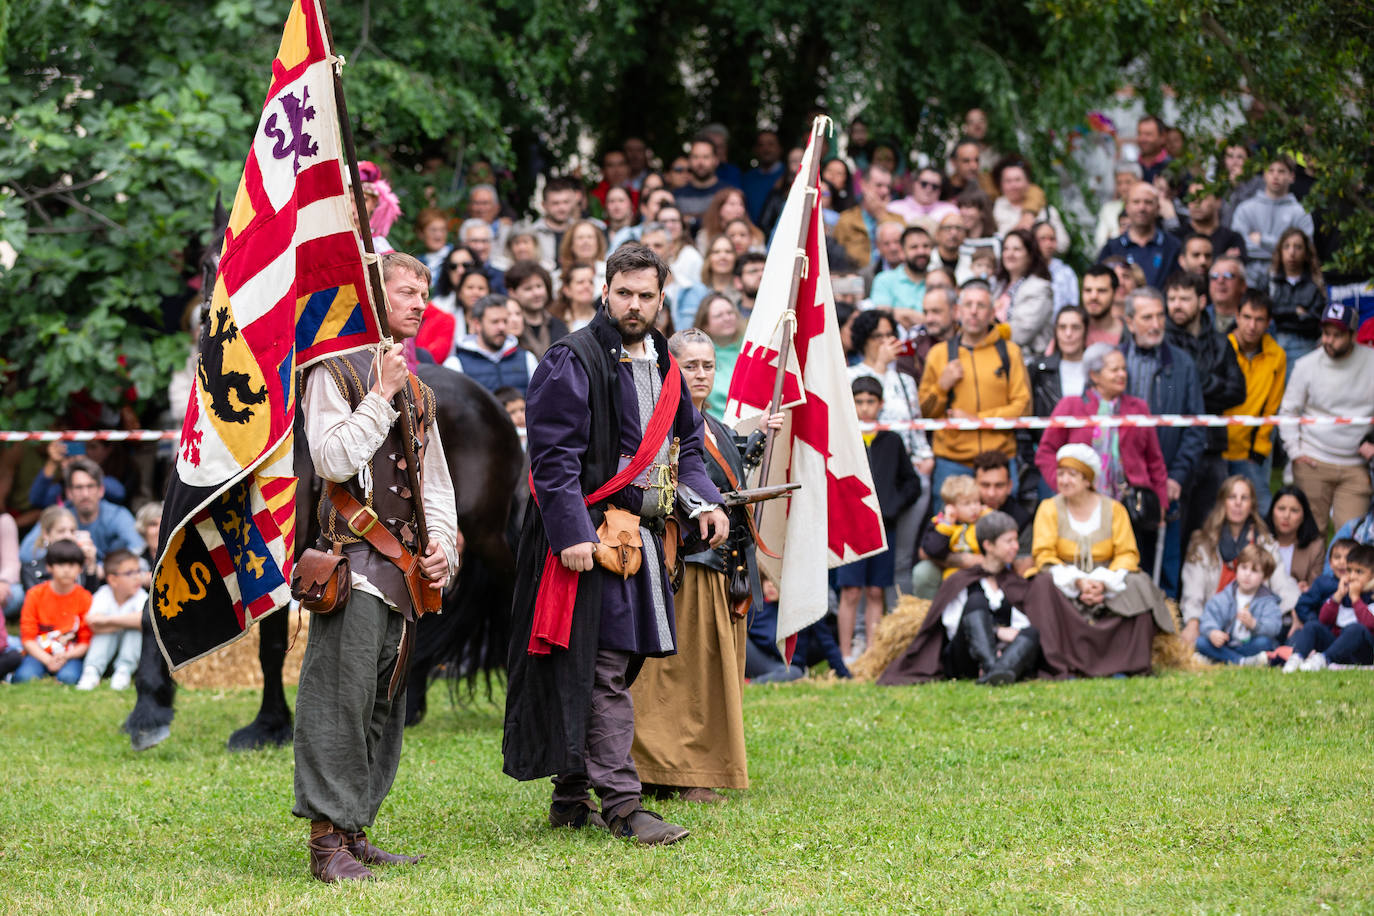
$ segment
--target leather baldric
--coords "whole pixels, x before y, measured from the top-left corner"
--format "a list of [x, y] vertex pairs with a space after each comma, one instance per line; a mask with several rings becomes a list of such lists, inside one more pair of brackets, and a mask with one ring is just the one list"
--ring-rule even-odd
[[[741, 488], [740, 483], [709, 431], [703, 430], [703, 439], [707, 451], [720, 467], [732, 489], [737, 491]], [[750, 534], [759, 550], [767, 556], [776, 559], [781, 559], [779, 555], [772, 552], [767, 548], [758, 531], [752, 512], [746, 511], [744, 515]]]

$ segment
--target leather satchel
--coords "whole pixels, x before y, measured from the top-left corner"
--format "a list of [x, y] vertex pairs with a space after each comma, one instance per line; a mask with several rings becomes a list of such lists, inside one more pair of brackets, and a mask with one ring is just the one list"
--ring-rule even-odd
[[291, 588], [292, 596], [306, 609], [317, 614], [327, 614], [335, 612], [346, 604], [350, 595], [351, 585], [350, 563], [342, 551], [327, 552], [308, 547], [294, 565]]
[[643, 544], [639, 529], [640, 518], [630, 511], [610, 506], [605, 511], [605, 519], [597, 529], [598, 541], [594, 548], [594, 560], [601, 567], [625, 580], [641, 569]]

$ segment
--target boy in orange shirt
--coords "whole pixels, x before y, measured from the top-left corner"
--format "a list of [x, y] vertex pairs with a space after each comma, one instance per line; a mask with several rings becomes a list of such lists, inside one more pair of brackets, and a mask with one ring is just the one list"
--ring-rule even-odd
[[82, 548], [73, 541], [63, 539], [49, 545], [45, 560], [51, 578], [27, 591], [21, 612], [20, 632], [26, 656], [12, 676], [12, 683], [19, 683], [50, 675], [65, 684], [76, 684], [82, 672], [82, 660], [89, 646], [91, 634], [85, 620], [92, 598], [91, 593], [78, 584], [85, 559]]

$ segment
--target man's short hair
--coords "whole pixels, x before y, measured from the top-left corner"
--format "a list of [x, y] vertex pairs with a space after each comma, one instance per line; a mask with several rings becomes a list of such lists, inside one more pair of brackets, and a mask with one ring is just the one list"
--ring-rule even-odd
[[1019, 530], [1015, 521], [1009, 514], [998, 510], [994, 510], [985, 515], [976, 522], [974, 529], [975, 539], [981, 551], [986, 554], [984, 545], [993, 542], [1009, 532], [1015, 532]]
[[499, 195], [495, 186], [487, 183], [472, 185], [468, 192], [468, 198], [471, 200], [472, 195], [479, 191], [489, 192], [493, 197], [495, 202], [499, 203]]
[[88, 457], [81, 455], [69, 460], [64, 473], [64, 486], [70, 488], [73, 484], [73, 475], [79, 471], [89, 475], [97, 485], [103, 486], [104, 473], [100, 465]]
[[1127, 295], [1124, 308], [1126, 319], [1133, 319], [1136, 311], [1136, 302], [1142, 299], [1148, 299], [1158, 302], [1163, 306], [1165, 302], [1165, 298], [1157, 288], [1146, 285], [1137, 288]]
[[1247, 289], [1241, 301], [1241, 308], [1249, 307], [1253, 310], [1265, 312], [1266, 319], [1272, 317], [1273, 307], [1273, 301], [1265, 291], [1257, 289]]
[[851, 385], [852, 394], [857, 395], [862, 393], [871, 395], [876, 397], [879, 401], [883, 401], [883, 387], [879, 380], [871, 376], [863, 375], [854, 379]]
[[63, 538], [48, 545], [44, 559], [45, 565], [50, 568], [55, 565], [66, 564], [85, 565], [85, 555], [81, 547], [74, 540]]
[[1130, 174], [1137, 179], [1143, 179], [1143, 170], [1138, 162], [1123, 160], [1118, 160], [1113, 169], [1113, 176], [1121, 174]]
[[959, 288], [959, 299], [962, 300], [964, 293], [971, 291], [977, 291], [981, 290], [991, 296], [992, 292], [990, 284], [986, 281], [980, 278], [975, 277], [964, 282]]
[[1010, 471], [1010, 458], [1000, 450], [986, 450], [975, 455], [971, 462], [975, 476], [980, 471], [1003, 469]]
[[1141, 125], [1148, 123], [1153, 123], [1161, 135], [1167, 130], [1167, 126], [1160, 118], [1152, 114], [1146, 114], [1137, 121], [1137, 129]]
[[963, 147], [968, 145], [972, 145], [978, 148], [981, 153], [982, 144], [976, 140], [966, 136], [961, 136], [952, 149], [952, 154], [957, 155], [958, 150]]
[[551, 194], [561, 191], [577, 191], [581, 190], [580, 184], [573, 178], [560, 176], [548, 179], [544, 186], [542, 194], [543, 199], [547, 199]]
[[768, 257], [763, 252], [752, 251], [747, 251], [736, 259], [734, 270], [735, 277], [741, 277], [745, 266], [757, 263], [766, 263]]
[[133, 551], [123, 548], [118, 548], [111, 551], [104, 555], [103, 564], [107, 573], [113, 569], [117, 569], [120, 565], [131, 561], [137, 563], [139, 562], [139, 558]]
[[963, 500], [980, 498], [980, 491], [973, 477], [961, 474], [946, 478], [940, 487], [940, 497], [947, 506]]
[[503, 407], [517, 400], [526, 400], [526, 395], [517, 388], [512, 386], [503, 386], [496, 389], [492, 392], [493, 396]]
[[1189, 234], [1184, 241], [1184, 247], [1185, 251], [1188, 244], [1196, 240], [1206, 241], [1211, 248], [1215, 249], [1215, 244], [1209, 235], [1195, 231]]
[[553, 283], [551, 275], [537, 261], [531, 260], [516, 261], [505, 273], [504, 280], [507, 290], [514, 290], [533, 277], [538, 278], [544, 283], [547, 293], [551, 296], [553, 292]]
[[881, 173], [890, 177], [892, 176], [892, 171], [884, 166], [875, 163], [870, 165], [868, 169], [864, 174], [865, 180], [871, 179], [876, 173]]
[[1330, 552], [1334, 553], [1335, 550], [1340, 549], [1347, 552], [1357, 546], [1359, 546], [1359, 542], [1352, 537], [1342, 537], [1334, 540], [1331, 545]]
[[460, 225], [458, 235], [460, 242], [466, 244], [468, 235], [471, 230], [477, 228], [485, 228], [490, 232], [491, 224], [484, 220], [476, 218], [470, 218], [463, 221]]
[[909, 236], [919, 235], [924, 236], [928, 239], [932, 239], [929, 231], [923, 227], [918, 225], [913, 225], [905, 228], [902, 233], [901, 238], [901, 243], [904, 248]]
[[[958, 304], [958, 292], [951, 286], [945, 286], [943, 287], [927, 288], [926, 295], [937, 293], [942, 293], [946, 303], [952, 311]], [[943, 269], [937, 269], [927, 274], [939, 271], [943, 273]], [[924, 305], [924, 295], [923, 300]]]
[[507, 296], [499, 294], [489, 294], [477, 300], [471, 308], [469, 314], [471, 318], [480, 321], [485, 313], [493, 308], [506, 309], [508, 301]]
[[1199, 299], [1206, 299], [1208, 295], [1207, 280], [1200, 274], [1178, 270], [1170, 274], [1165, 283], [1164, 290], [1166, 296], [1168, 291], [1176, 289], [1189, 290], [1196, 294]]
[[1268, 157], [1266, 167], [1275, 164], [1281, 165], [1292, 173], [1296, 174], [1296, 164], [1294, 159], [1287, 154], [1279, 153]]
[[658, 287], [661, 292], [670, 269], [655, 252], [644, 244], [628, 242], [619, 247], [606, 259], [605, 279], [608, 289], [618, 273], [641, 271], [645, 269], [653, 269], [657, 272]]
[[1116, 272], [1109, 266], [1105, 264], [1094, 264], [1086, 269], [1083, 275], [1085, 278], [1089, 276], [1099, 277], [1104, 276], [1109, 279], [1110, 286], [1114, 293], [1119, 288], [1120, 282]]
[[1357, 543], [1354, 547], [1350, 548], [1346, 558], [1346, 566], [1357, 565], [1364, 569], [1374, 571], [1374, 545], [1362, 544]]
[[698, 144], [706, 144], [710, 146], [714, 155], [716, 147], [714, 135], [703, 130], [695, 134], [690, 141], [689, 148]]
[[400, 251], [392, 251], [381, 255], [380, 260], [383, 282], [396, 270], [404, 271], [421, 280], [428, 286], [431, 281], [431, 271], [423, 262], [411, 255]]
[[1250, 543], [1241, 549], [1236, 558], [1237, 568], [1242, 562], [1262, 572], [1263, 578], [1267, 580], [1276, 568], [1276, 560], [1270, 552], [1256, 543]]

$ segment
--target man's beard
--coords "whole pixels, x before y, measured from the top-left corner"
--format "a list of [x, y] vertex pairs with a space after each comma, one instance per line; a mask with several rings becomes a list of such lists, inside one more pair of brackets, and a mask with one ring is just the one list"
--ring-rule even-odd
[[928, 268], [930, 259], [929, 255], [919, 255], [905, 260], [905, 264], [908, 269], [914, 273], [920, 274], [924, 274]]
[[622, 326], [620, 319], [610, 313], [608, 308], [607, 313], [607, 320], [620, 334], [623, 344], [632, 345], [642, 342], [648, 334], [653, 325], [653, 319], [646, 316], [636, 320], [643, 322], [644, 331], [631, 331]]
[[704, 183], [711, 180], [715, 176], [715, 171], [709, 171], [705, 173], [700, 173], [693, 169], [689, 169], [689, 172], [694, 179], [698, 182]]

